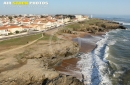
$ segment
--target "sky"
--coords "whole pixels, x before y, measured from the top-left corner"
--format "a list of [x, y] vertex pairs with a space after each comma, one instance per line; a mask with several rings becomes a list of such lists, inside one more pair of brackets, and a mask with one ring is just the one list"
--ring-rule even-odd
[[[117, 15], [130, 15], [130, 7], [129, 3], [130, 5], [130, 0], [4, 0], [0, 0], [0, 14], [100, 14]], [[45, 6], [35, 5], [32, 7], [31, 5], [19, 7], [17, 6], [7, 5], [3, 5], [3, 3], [4, 1], [8, 2], [9, 1], [29, 1], [29, 2], [34, 1], [36, 1], [34, 2], [39, 1], [39, 2], [44, 1], [48, 2], [48, 5]]]

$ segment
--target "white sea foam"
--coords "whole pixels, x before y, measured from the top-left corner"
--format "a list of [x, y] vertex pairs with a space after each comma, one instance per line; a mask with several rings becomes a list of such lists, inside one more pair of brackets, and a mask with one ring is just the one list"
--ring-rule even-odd
[[111, 83], [109, 79], [108, 75], [105, 70], [107, 70], [107, 66], [108, 68], [107, 63], [104, 62], [106, 61], [105, 58], [107, 55], [108, 57], [108, 53], [107, 53], [109, 49], [107, 45], [106, 46], [106, 42], [108, 38], [107, 35], [105, 38], [98, 42], [97, 43], [98, 46], [97, 47], [94, 51], [95, 51], [95, 55], [97, 56], [95, 56], [97, 64], [96, 62], [96, 66], [97, 65], [99, 70], [99, 74], [101, 78], [100, 77], [101, 81], [100, 83], [101, 85], [104, 84], [111, 85]]
[[130, 25], [130, 23], [123, 23], [123, 25]]
[[116, 42], [116, 40], [112, 40], [108, 42], [108, 45], [114, 45]]
[[108, 66], [106, 62], [105, 63], [106, 59], [104, 57], [108, 56], [107, 50], [108, 52], [109, 48], [106, 44], [107, 38], [108, 38], [107, 35], [109, 34], [106, 34], [106, 37], [101, 40], [97, 42], [97, 47], [91, 52], [87, 54], [82, 55], [81, 58], [81, 59], [78, 63], [78, 67], [80, 67], [82, 71], [81, 71], [84, 76], [84, 83], [88, 85], [112, 85], [112, 84], [108, 76]]
[[128, 23], [121, 21], [114, 21], [124, 25], [130, 25], [130, 23]]
[[81, 41], [83, 41], [87, 43], [95, 44], [95, 40], [91, 38], [89, 39], [81, 38]]
[[122, 40], [125, 42], [130, 40], [124, 39]]
[[110, 47], [106, 46], [104, 57], [104, 61], [108, 61], [105, 59], [108, 57], [109, 53], [108, 54], [109, 48]]
[[85, 54], [81, 56], [81, 60], [76, 64], [78, 64], [78, 68], [79, 66], [82, 71], [83, 76], [84, 74], [84, 81], [88, 83], [86, 84], [90, 84], [91, 82], [91, 75], [89, 74], [92, 74], [92, 58], [90, 57], [91, 53], [87, 53], [89, 54]]
[[117, 30], [113, 30], [108, 33], [119, 33], [117, 32], [121, 31], [121, 29], [115, 29]]

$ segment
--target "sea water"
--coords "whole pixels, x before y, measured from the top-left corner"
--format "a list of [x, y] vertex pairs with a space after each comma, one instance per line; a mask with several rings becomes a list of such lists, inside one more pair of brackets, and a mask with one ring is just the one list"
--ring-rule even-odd
[[108, 17], [104, 16], [106, 17], [97, 17], [99, 18], [113, 21], [118, 22], [122, 24], [129, 29], [124, 30], [120, 29], [114, 30], [111, 31], [106, 33], [96, 44], [97, 44], [97, 46], [93, 51], [86, 54], [81, 55], [81, 59], [78, 63], [78, 65], [81, 69], [83, 71], [81, 71], [84, 76], [83, 80], [86, 85], [130, 85], [130, 18], [127, 16], [112, 16]]

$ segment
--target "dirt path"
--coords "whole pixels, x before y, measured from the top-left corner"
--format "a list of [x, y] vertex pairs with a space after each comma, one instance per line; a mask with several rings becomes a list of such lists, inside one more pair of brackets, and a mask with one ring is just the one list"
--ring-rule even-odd
[[0, 55], [13, 51], [26, 47], [34, 43], [40, 39], [44, 37], [43, 36], [39, 38], [25, 45], [12, 49], [1, 52], [0, 51]]

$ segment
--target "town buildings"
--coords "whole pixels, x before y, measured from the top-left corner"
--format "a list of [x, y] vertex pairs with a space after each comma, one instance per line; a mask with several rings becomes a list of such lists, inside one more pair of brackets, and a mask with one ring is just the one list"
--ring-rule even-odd
[[41, 15], [42, 16], [38, 15], [39, 16], [35, 15], [23, 15], [25, 16], [20, 15], [6, 16], [8, 15], [4, 16], [0, 16], [0, 36], [2, 36], [20, 33], [27, 32], [30, 30], [35, 31], [42, 31], [53, 28], [58, 27], [63, 25], [68, 24], [71, 22], [83, 21], [84, 20], [89, 18], [86, 16], [79, 15], [75, 15], [75, 17], [73, 17], [73, 19], [67, 15], [63, 15], [49, 16], [50, 15], [45, 16]]

